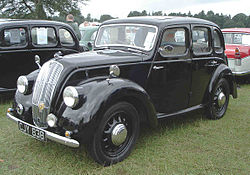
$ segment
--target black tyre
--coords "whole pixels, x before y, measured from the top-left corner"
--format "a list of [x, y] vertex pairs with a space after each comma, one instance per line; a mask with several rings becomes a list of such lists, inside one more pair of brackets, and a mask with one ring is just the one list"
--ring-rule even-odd
[[207, 107], [206, 114], [208, 118], [213, 119], [219, 119], [223, 117], [226, 112], [228, 106], [229, 100], [229, 94], [230, 92], [229, 85], [226, 79], [225, 78], [221, 78], [216, 85], [213, 90], [209, 97], [209, 103]]
[[98, 128], [95, 133], [89, 145], [89, 151], [94, 160], [103, 165], [106, 166], [119, 162], [125, 159], [130, 153], [135, 144], [139, 134], [139, 117], [136, 109], [130, 104], [126, 102], [119, 102], [108, 109], [105, 113], [99, 124]]

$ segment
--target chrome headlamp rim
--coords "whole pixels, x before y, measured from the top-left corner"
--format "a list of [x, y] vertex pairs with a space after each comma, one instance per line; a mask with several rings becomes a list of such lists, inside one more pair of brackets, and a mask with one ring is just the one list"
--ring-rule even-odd
[[28, 80], [26, 76], [20, 76], [17, 81], [17, 88], [19, 92], [23, 94], [27, 93], [28, 89], [28, 84], [29, 86]]
[[64, 102], [66, 105], [67, 106], [71, 108], [73, 108], [78, 104], [79, 100], [79, 95], [75, 87], [71, 86], [69, 86], [65, 88], [63, 92], [63, 98]]

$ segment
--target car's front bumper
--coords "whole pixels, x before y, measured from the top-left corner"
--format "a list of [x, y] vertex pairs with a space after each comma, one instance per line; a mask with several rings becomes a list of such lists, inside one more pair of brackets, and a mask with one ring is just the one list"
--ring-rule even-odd
[[[76, 140], [61, 136], [57, 134], [50, 132], [46, 130], [44, 130], [33, 125], [31, 126], [34, 127], [45, 132], [46, 138], [50, 140], [54, 141], [67, 146], [76, 148], [79, 147], [80, 143], [77, 141]], [[31, 125], [17, 118], [10, 113], [8, 111], [7, 116], [7, 118], [17, 123], [19, 122], [17, 121], [19, 121], [28, 125]]]
[[243, 72], [231, 72], [237, 76], [242, 76], [249, 75], [250, 73], [250, 71], [247, 71]]

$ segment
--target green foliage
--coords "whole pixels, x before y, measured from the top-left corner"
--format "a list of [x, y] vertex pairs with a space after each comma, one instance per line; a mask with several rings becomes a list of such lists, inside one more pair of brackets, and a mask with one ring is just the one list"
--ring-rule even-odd
[[60, 0], [60, 2], [51, 0], [50, 1], [46, 0], [3, 0], [5, 1], [0, 1], [0, 15], [1, 17], [12, 18], [22, 18], [43, 19], [49, 19], [53, 17], [51, 16], [65, 16], [70, 13], [74, 15], [75, 16], [81, 16], [81, 13], [79, 8], [79, 4], [84, 4], [89, 0]]
[[92, 22], [90, 21], [92, 21], [91, 14], [87, 14], [86, 21]]
[[[239, 27], [250, 27], [250, 15], [248, 16], [242, 13], [240, 13], [232, 17], [229, 15], [225, 15], [217, 13], [215, 13], [211, 10], [206, 13], [205, 12], [203, 9], [202, 11], [197, 14], [192, 15], [191, 12], [187, 13], [188, 14], [184, 13], [178, 12], [180, 13], [175, 13], [163, 14], [162, 11], [154, 12], [152, 12], [152, 16], [185, 16], [199, 18], [208, 20], [213, 22], [217, 24], [222, 28]], [[128, 16], [128, 17], [137, 16], [151, 16], [149, 12], [148, 14], [144, 9], [142, 12], [136, 11], [131, 11]]]
[[[128, 15], [128, 17], [139, 16], [151, 16], [151, 15], [149, 12], [148, 14], [146, 10], [141, 11], [143, 12], [133, 11], [131, 11]], [[156, 12], [152, 12], [152, 16], [163, 16], [163, 15], [162, 11], [158, 11]]]
[[163, 16], [162, 11], [158, 11], [156, 12], [152, 12], [152, 16]]
[[141, 16], [148, 16], [147, 13], [143, 12], [145, 13], [143, 13], [136, 11], [131, 11], [128, 15], [128, 17]]
[[100, 21], [101, 23], [107, 20], [114, 19], [111, 15], [104, 14], [106, 15], [101, 15], [99, 23]]

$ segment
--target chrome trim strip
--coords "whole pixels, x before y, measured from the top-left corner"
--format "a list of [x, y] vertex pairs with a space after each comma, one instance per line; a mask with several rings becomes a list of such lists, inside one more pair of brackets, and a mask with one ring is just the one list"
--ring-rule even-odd
[[13, 114], [7, 113], [6, 115], [8, 119], [9, 119], [15, 122], [15, 123], [19, 123], [17, 122], [19, 121], [28, 125], [30, 125], [35, 128], [36, 128], [45, 132], [46, 136], [46, 138], [55, 142], [71, 147], [76, 148], [80, 146], [80, 143], [77, 141], [73, 139], [67, 138], [56, 134], [45, 130], [30, 124], [19, 119], [12, 115]]
[[18, 89], [14, 88], [12, 89], [4, 88], [0, 87], [0, 92], [5, 92], [12, 91], [16, 91]]

